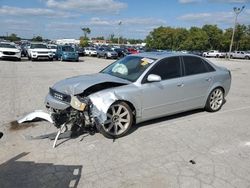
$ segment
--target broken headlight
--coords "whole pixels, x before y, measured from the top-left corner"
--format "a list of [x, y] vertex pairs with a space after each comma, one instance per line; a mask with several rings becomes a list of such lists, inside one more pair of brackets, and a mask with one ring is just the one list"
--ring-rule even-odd
[[71, 101], [70, 103], [71, 107], [75, 109], [80, 111], [84, 111], [87, 106], [88, 103], [87, 100], [85, 100], [77, 96], [73, 96], [71, 97]]

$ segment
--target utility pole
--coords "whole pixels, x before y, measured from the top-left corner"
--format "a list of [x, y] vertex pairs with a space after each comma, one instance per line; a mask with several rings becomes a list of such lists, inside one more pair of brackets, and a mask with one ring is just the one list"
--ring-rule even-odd
[[120, 39], [121, 35], [120, 37], [121, 33], [120, 35], [121, 30], [120, 32], [121, 29], [120, 28], [122, 24], [122, 21], [119, 21], [118, 26], [118, 45], [120, 45]]
[[234, 36], [236, 28], [238, 15], [242, 12], [245, 7], [246, 6], [242, 6], [241, 8], [234, 7], [233, 9], [235, 14], [235, 17], [233, 31], [230, 45], [229, 54], [229, 60], [231, 57], [231, 53], [233, 44]]

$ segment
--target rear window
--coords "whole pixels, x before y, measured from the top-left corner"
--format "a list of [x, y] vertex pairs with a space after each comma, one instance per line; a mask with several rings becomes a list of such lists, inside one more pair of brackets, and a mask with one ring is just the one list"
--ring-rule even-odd
[[189, 56], [183, 56], [184, 65], [185, 73], [186, 76], [191, 75], [199, 74], [208, 72], [207, 68], [205, 64], [201, 58]]

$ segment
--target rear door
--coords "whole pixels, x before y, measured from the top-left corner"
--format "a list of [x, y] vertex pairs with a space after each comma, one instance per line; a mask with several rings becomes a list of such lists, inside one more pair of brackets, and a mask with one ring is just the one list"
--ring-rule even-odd
[[181, 91], [185, 93], [185, 97], [183, 101], [183, 109], [185, 110], [197, 108], [201, 107], [205, 104], [209, 89], [211, 87], [213, 80], [214, 68], [202, 59], [200, 57], [190, 56], [182, 56], [184, 72], [184, 76], [182, 81], [183, 85], [183, 90]]

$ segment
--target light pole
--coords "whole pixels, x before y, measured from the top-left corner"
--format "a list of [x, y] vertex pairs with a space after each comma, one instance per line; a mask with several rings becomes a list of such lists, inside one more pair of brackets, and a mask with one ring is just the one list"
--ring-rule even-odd
[[238, 15], [242, 12], [245, 7], [246, 6], [242, 6], [241, 8], [234, 7], [233, 9], [235, 14], [235, 18], [233, 30], [231, 41], [230, 45], [229, 54], [229, 60], [231, 57], [231, 53], [233, 44], [234, 36], [236, 28]]
[[120, 45], [120, 37], [121, 33], [120, 35], [121, 30], [120, 32], [121, 29], [120, 28], [122, 24], [122, 21], [119, 21], [118, 26], [118, 45]]

